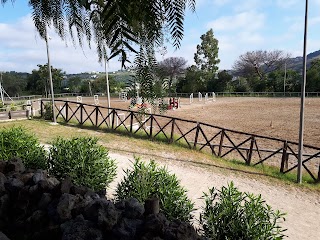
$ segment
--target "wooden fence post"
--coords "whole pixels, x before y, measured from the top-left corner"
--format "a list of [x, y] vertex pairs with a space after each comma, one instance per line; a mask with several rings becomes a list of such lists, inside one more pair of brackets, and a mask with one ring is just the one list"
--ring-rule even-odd
[[152, 140], [153, 136], [152, 138], [153, 130], [153, 117], [154, 119], [153, 115], [150, 115], [150, 137]]
[[133, 113], [134, 112], [130, 111], [130, 133], [132, 133], [133, 129]]
[[95, 118], [96, 116], [95, 122], [95, 126], [98, 126], [98, 108], [96, 105], [95, 110]]
[[171, 129], [171, 133], [169, 141], [169, 143], [173, 143], [174, 136], [174, 132], [175, 128], [174, 129], [175, 123], [175, 118], [173, 118], [172, 121]]
[[41, 108], [40, 106], [40, 113], [42, 119], [43, 117], [43, 101], [41, 98], [40, 104]]
[[218, 156], [221, 157], [222, 150], [224, 137], [225, 133], [225, 130], [223, 129], [222, 128], [220, 142], [219, 147]]
[[69, 105], [67, 101], [65, 105], [66, 109], [66, 120], [67, 124], [69, 121], [68, 117], [68, 113]]
[[253, 152], [253, 148], [255, 140], [254, 136], [251, 136], [251, 140], [250, 147], [248, 154], [248, 158], [246, 162], [247, 165], [250, 165], [251, 163], [252, 156]]
[[282, 157], [280, 171], [282, 174], [286, 169], [287, 171], [288, 165], [288, 157], [287, 150], [288, 144], [286, 140], [284, 143], [282, 155]]
[[320, 165], [319, 163], [318, 170], [318, 175], [317, 178], [318, 176], [317, 182], [320, 182]]
[[83, 105], [84, 104], [80, 103], [80, 125], [84, 124], [83, 123]]
[[[115, 117], [115, 109], [112, 109], [112, 127], [111, 125], [112, 129], [114, 129]], [[109, 117], [110, 119], [110, 114]]]
[[198, 140], [198, 139], [200, 128], [199, 122], [198, 121], [197, 125], [195, 139], [194, 144], [194, 148], [195, 150]]

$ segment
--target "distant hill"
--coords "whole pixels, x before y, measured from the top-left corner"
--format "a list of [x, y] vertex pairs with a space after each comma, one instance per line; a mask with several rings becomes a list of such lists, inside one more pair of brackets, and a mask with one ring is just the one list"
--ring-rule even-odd
[[[298, 56], [300, 57], [291, 58], [289, 59], [287, 64], [287, 68], [290, 69], [300, 72], [302, 72], [303, 68], [303, 57]], [[313, 52], [307, 55], [307, 68], [310, 67], [311, 62], [315, 59], [320, 58], [320, 50]]]

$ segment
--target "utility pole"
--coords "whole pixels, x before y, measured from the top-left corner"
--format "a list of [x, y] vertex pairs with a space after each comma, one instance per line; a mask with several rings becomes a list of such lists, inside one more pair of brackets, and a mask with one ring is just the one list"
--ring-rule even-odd
[[[111, 106], [110, 101], [110, 95], [109, 84], [108, 69], [108, 61], [106, 57], [105, 59], [105, 77], [107, 88], [108, 109], [108, 115], [110, 114], [110, 110]], [[111, 119], [109, 115], [110, 125], [111, 127]]]
[[307, 50], [307, 34], [308, 6], [308, 0], [306, 0], [305, 9], [305, 15], [304, 32], [304, 36], [303, 57], [303, 79], [301, 87], [301, 94], [300, 115], [300, 120], [299, 135], [298, 156], [298, 164], [297, 181], [300, 185], [302, 182], [302, 171], [303, 151], [303, 144], [304, 124], [304, 115], [305, 97], [306, 77], [307, 54], [306, 52]]
[[0, 92], [2, 104], [4, 104], [3, 88], [2, 85], [2, 74], [4, 73], [0, 72], [0, 77], [1, 75], [0, 82]]
[[55, 111], [54, 96], [53, 85], [52, 76], [50, 60], [49, 49], [48, 39], [48, 35], [46, 31], [45, 41], [46, 43], [47, 56], [48, 62], [48, 67], [49, 77], [51, 92], [52, 105], [53, 119], [53, 124], [55, 124], [57, 123], [56, 118]]
[[285, 63], [285, 67], [284, 80], [284, 89], [283, 87], [284, 91], [284, 96], [285, 98], [286, 88], [286, 73], [287, 69], [286, 62]]

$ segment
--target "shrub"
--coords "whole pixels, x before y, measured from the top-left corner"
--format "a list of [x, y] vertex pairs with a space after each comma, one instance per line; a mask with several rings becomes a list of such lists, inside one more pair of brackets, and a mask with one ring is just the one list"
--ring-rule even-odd
[[97, 139], [90, 137], [81, 137], [79, 138], [73, 138], [69, 140], [60, 138], [54, 140], [50, 149], [49, 161], [50, 173], [59, 179], [63, 179], [67, 176], [71, 177], [75, 184], [86, 186], [91, 188], [96, 191], [105, 189], [112, 181], [116, 175], [116, 168], [115, 161], [109, 158], [107, 149], [97, 144]]
[[283, 234], [284, 230], [279, 226], [279, 220], [283, 219], [284, 214], [278, 211], [273, 211], [270, 206], [265, 203], [261, 196], [239, 191], [232, 182], [226, 187], [224, 187], [220, 190], [216, 190], [215, 188], [209, 189], [209, 193], [204, 193], [205, 206], [200, 216], [200, 221], [202, 228], [205, 237], [216, 240], [235, 239], [257, 240], [260, 239], [283, 239], [284, 235]]
[[125, 177], [118, 185], [116, 191], [116, 200], [118, 201], [132, 197], [138, 199], [138, 201], [142, 202], [151, 197], [156, 196], [159, 198], [160, 206], [160, 211], [164, 213], [169, 220], [178, 219], [186, 222], [192, 218], [191, 212], [193, 209], [194, 204], [189, 200], [186, 194], [186, 190], [180, 186], [180, 182], [174, 174], [170, 174], [165, 167], [160, 167], [153, 161], [147, 164], [136, 158], [132, 170], [128, 169], [125, 172]]
[[44, 112], [42, 117], [46, 120], [52, 120], [53, 118], [53, 111], [52, 102], [47, 102], [46, 104], [45, 102], [44, 108]]
[[24, 163], [27, 168], [43, 169], [47, 169], [47, 159], [46, 152], [40, 144], [38, 140], [35, 136], [28, 133], [24, 128], [20, 127], [14, 127], [10, 128], [2, 128], [0, 131], [0, 160], [6, 160], [4, 161], [10, 160], [15, 157], [18, 157], [22, 159]]

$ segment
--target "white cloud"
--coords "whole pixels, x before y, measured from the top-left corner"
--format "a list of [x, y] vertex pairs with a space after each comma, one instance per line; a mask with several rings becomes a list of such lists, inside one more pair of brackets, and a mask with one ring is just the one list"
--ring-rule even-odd
[[236, 0], [234, 3], [234, 7], [233, 7], [236, 12], [251, 11], [259, 9], [261, 7], [266, 4], [264, 1], [258, 0], [246, 0], [238, 1]]
[[213, 4], [217, 6], [221, 6], [229, 4], [232, 0], [213, 0]]
[[[20, 19], [16, 22], [12, 24], [6, 24], [0, 23], [0, 61], [1, 71], [22, 71], [31, 72], [32, 70], [37, 68], [37, 64], [43, 64], [47, 62], [46, 48], [44, 40], [41, 39], [35, 30], [31, 17], [29, 15]], [[48, 31], [51, 38], [49, 42], [50, 56], [52, 64], [54, 67], [62, 69], [68, 73], [73, 73], [91, 71], [104, 71], [104, 66], [98, 63], [98, 58], [95, 49], [94, 43], [91, 50], [85, 42], [82, 50], [78, 45], [75, 49], [72, 43], [68, 40], [67, 47], [65, 42], [61, 40], [57, 34], [53, 31]], [[120, 63], [114, 59], [109, 62], [109, 70], [112, 71], [120, 69]]]
[[219, 18], [218, 19], [208, 23], [207, 26], [208, 28], [212, 28], [216, 31], [226, 31], [237, 30], [241, 30], [245, 29], [247, 31], [260, 29], [265, 26], [264, 25], [265, 19], [265, 15], [262, 13], [258, 13], [250, 11], [249, 12], [245, 12], [239, 13], [235, 15], [230, 16], [226, 16]]
[[300, 1], [298, 0], [277, 0], [276, 3], [279, 7], [284, 8], [289, 8], [293, 6], [301, 4], [300, 3]]

